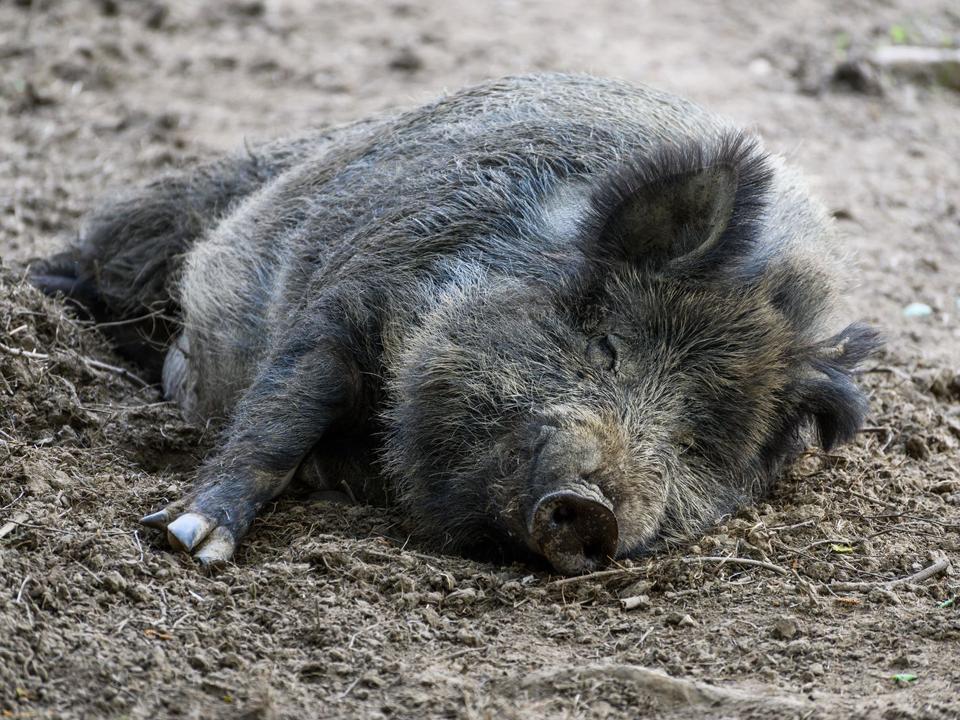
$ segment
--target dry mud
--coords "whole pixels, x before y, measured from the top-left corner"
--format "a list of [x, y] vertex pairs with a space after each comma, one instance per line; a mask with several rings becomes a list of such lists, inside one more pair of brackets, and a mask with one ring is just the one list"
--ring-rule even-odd
[[[960, 93], [876, 76], [841, 63], [880, 43], [960, 44], [960, 15], [950, 2], [753, 3], [669, 2], [400, 2], [20, 0], [0, 6], [0, 717], [704, 717], [955, 718], [960, 715], [960, 599], [960, 510]], [[232, 566], [209, 575], [136, 524], [136, 518], [181, 494], [214, 437], [181, 421], [177, 410], [111, 367], [123, 366], [96, 331], [23, 283], [25, 263], [70, 238], [83, 211], [110, 187], [146, 178], [158, 169], [242, 141], [354, 118], [495, 75], [539, 70], [585, 71], [656, 84], [757, 126], [772, 147], [802, 166], [839, 219], [860, 268], [847, 313], [883, 328], [889, 344], [861, 377], [873, 397], [869, 425], [852, 446], [802, 457], [765, 503], [726, 520], [693, 545], [591, 577], [563, 580], [524, 566], [500, 567], [430, 553], [407, 541], [400, 519], [388, 511], [281, 500], [263, 514]], [[929, 305], [929, 316], [905, 318], [902, 309], [915, 301]], [[934, 575], [894, 584], [932, 567]]]

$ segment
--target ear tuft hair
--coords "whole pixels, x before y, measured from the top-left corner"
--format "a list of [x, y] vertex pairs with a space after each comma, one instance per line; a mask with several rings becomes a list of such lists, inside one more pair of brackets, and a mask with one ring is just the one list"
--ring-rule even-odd
[[772, 173], [765, 153], [757, 140], [739, 132], [729, 132], [713, 142], [690, 141], [677, 145], [664, 145], [649, 155], [636, 156], [613, 169], [597, 183], [592, 194], [589, 213], [583, 235], [583, 248], [587, 257], [628, 262], [656, 268], [680, 262], [687, 272], [697, 272], [748, 252], [755, 242], [760, 230]]
[[838, 444], [852, 440], [862, 425], [868, 409], [868, 402], [863, 392], [854, 382], [852, 377], [858, 364], [865, 360], [883, 344], [879, 335], [874, 329], [855, 323], [820, 345], [811, 363], [813, 378], [804, 381], [802, 392], [801, 410], [813, 420], [821, 447], [828, 450]]

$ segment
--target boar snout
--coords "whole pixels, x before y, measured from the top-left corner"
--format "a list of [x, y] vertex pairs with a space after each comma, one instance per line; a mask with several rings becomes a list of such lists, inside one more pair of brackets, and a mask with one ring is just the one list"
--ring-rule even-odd
[[528, 516], [528, 531], [535, 545], [558, 572], [569, 575], [591, 571], [607, 565], [617, 552], [619, 531], [617, 519], [609, 502], [589, 478], [599, 467], [602, 457], [598, 442], [588, 434], [545, 425], [541, 427], [533, 478], [534, 504]]
[[587, 485], [578, 485], [571, 488], [549, 493], [541, 498], [534, 506], [529, 526], [530, 535], [544, 556], [558, 572], [567, 575], [574, 575], [599, 569], [605, 566], [616, 556], [619, 532], [616, 516], [598, 490]]

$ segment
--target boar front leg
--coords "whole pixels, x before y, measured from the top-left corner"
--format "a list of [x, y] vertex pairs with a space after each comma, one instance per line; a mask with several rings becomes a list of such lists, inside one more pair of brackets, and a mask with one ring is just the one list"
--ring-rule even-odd
[[229, 559], [262, 507], [285, 489], [303, 459], [328, 428], [346, 422], [357, 412], [360, 394], [360, 371], [344, 344], [327, 333], [306, 337], [302, 325], [293, 324], [300, 332], [263, 364], [256, 379], [240, 401], [223, 444], [203, 466], [194, 489], [183, 499], [141, 520], [142, 524], [166, 530], [170, 544], [175, 549], [190, 552], [205, 564]]

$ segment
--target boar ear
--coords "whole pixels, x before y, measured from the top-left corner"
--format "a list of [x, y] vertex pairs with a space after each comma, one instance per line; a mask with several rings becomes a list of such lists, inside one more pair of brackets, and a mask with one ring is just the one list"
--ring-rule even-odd
[[811, 419], [821, 447], [828, 450], [837, 444], [851, 440], [860, 428], [868, 409], [868, 401], [863, 392], [852, 379], [856, 366], [868, 357], [882, 345], [882, 340], [874, 329], [855, 323], [815, 348], [813, 356], [809, 361], [809, 371], [799, 376], [800, 409], [803, 414]]
[[752, 246], [758, 233], [771, 175], [766, 156], [756, 141], [738, 132], [732, 132], [711, 143], [692, 142], [663, 147], [651, 155], [639, 156], [624, 163], [601, 179], [593, 191], [585, 236], [587, 255], [660, 269], [674, 262], [693, 272], [742, 255]]

